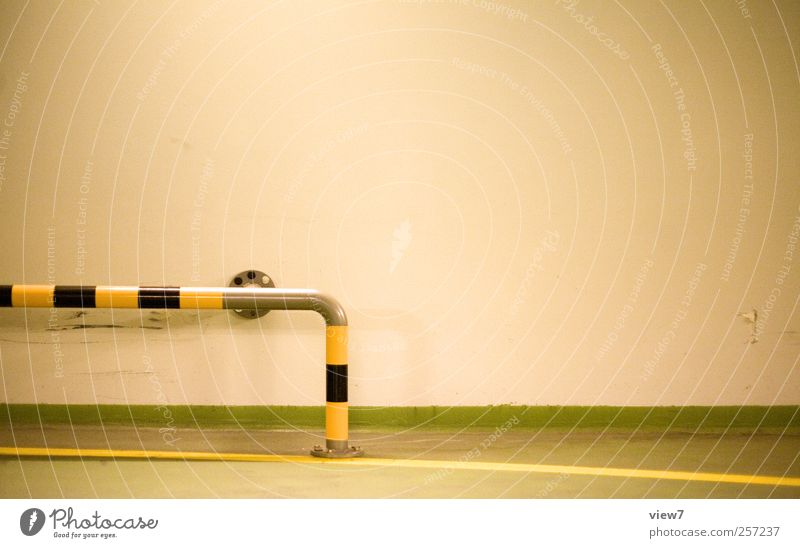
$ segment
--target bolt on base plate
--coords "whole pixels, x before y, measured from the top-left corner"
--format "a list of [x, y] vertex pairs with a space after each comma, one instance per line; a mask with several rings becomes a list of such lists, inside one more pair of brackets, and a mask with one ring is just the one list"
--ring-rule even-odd
[[341, 450], [324, 448], [318, 445], [312, 449], [310, 453], [312, 456], [324, 458], [350, 458], [363, 456], [363, 450], [359, 447], [352, 446], [346, 449]]

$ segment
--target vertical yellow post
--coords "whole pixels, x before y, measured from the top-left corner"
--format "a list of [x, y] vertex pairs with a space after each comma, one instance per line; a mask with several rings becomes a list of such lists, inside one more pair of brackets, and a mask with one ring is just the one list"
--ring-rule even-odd
[[326, 448], [317, 447], [312, 451], [312, 455], [326, 457], [352, 457], [360, 455], [362, 451], [349, 446], [348, 419], [348, 327], [344, 325], [335, 326], [327, 325], [326, 330]]

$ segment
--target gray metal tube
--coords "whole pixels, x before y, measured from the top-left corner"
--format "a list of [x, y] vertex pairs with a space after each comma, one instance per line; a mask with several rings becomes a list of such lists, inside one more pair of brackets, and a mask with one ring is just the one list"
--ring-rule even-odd
[[246, 288], [226, 288], [222, 290], [224, 309], [249, 310], [311, 310], [321, 314], [328, 326], [347, 326], [347, 318], [344, 310], [340, 303], [332, 297], [316, 290], [310, 289]]

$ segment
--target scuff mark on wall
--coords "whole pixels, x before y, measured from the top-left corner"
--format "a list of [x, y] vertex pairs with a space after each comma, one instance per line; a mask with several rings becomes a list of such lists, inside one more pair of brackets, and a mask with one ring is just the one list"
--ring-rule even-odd
[[747, 322], [751, 324], [752, 328], [751, 333], [750, 344], [754, 344], [758, 342], [758, 334], [757, 330], [758, 320], [758, 313], [757, 309], [753, 308], [751, 312], [744, 313], [740, 313], [736, 316], [743, 318]]
[[164, 329], [160, 326], [154, 326], [138, 325], [140, 326], [130, 325], [104, 324], [76, 324], [72, 325], [68, 325], [52, 328], [47, 328], [46, 331], [60, 331], [80, 329], [99, 329], [130, 328], [153, 329], [157, 330]]

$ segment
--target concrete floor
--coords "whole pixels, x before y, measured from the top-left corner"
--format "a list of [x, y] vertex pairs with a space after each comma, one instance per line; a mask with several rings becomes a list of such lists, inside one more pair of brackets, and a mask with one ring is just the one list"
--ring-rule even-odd
[[[800, 487], [590, 476], [586, 475], [364, 466], [286, 462], [197, 462], [191, 461], [0, 457], [0, 498], [70, 498], [251, 497], [334, 498], [340, 497], [533, 498], [642, 498], [711, 498], [800, 498]], [[651, 433], [532, 430], [515, 429], [493, 440], [491, 431], [450, 432], [421, 430], [403, 431], [353, 431], [351, 441], [362, 446], [369, 457], [453, 461], [519, 463], [710, 472], [800, 477], [800, 432], [701, 434], [679, 433]], [[38, 425], [0, 429], [0, 445], [7, 447], [62, 447], [200, 451], [294, 455], [307, 455], [310, 448], [319, 442], [319, 432], [209, 429], [162, 432], [155, 428], [75, 426], [48, 426], [41, 429]]]

